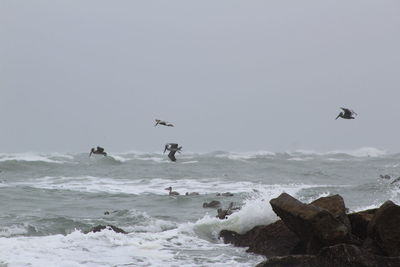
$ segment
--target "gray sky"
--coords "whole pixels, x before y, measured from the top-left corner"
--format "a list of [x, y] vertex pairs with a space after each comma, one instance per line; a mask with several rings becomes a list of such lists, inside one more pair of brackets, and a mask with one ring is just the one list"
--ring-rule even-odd
[[[88, 0], [82, 1], [0, 0], [0, 152], [43, 151], [85, 151], [96, 145], [101, 145], [111, 151], [161, 151], [165, 142], [178, 142], [188, 151], [232, 150], [236, 151], [313, 149], [317, 150], [348, 149], [370, 146], [394, 152], [400, 150], [400, 0], [312, 1], [238, 1], [230, 0], [174, 1], [110, 1]], [[341, 106], [350, 107], [359, 114], [356, 120], [334, 120]], [[175, 123], [175, 128], [153, 127], [155, 117]]]

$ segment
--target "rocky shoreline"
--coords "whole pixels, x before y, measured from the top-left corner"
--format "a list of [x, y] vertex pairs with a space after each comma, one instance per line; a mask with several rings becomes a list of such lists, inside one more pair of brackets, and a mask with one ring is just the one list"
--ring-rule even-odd
[[246, 251], [266, 256], [267, 260], [257, 265], [257, 267], [276, 267], [319, 266], [323, 267], [344, 266], [374, 266], [391, 267], [400, 266], [400, 207], [391, 201], [387, 201], [378, 208], [348, 214], [343, 198], [339, 195], [320, 198], [308, 204], [303, 203], [283, 192], [279, 197], [269, 200], [273, 210], [281, 219], [271, 224], [257, 226], [244, 234], [240, 234], [227, 230], [221, 230], [220, 237], [227, 243], [242, 247], [249, 247]]

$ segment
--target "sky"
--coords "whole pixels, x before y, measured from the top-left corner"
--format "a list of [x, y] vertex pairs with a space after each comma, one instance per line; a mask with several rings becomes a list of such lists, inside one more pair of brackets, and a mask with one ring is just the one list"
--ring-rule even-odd
[[[290, 151], [301, 149], [324, 151], [368, 147], [394, 152], [400, 152], [400, 0], [270, 1], [204, 0], [200, 1], [176, 0], [165, 1], [43, 0], [1, 0], [0, 6], [0, 152], [22, 152], [26, 151], [57, 152], [89, 151], [92, 146], [101, 145], [109, 151], [162, 151], [166, 142], [178, 142], [186, 151], [203, 152], [220, 150], [231, 151]], [[348, 107], [359, 113], [355, 120], [335, 119], [341, 107]], [[173, 122], [175, 127], [153, 127], [156, 118]]]

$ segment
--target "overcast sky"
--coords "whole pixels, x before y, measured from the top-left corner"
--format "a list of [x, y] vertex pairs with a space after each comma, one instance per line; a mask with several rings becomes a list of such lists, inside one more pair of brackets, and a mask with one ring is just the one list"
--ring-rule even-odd
[[[165, 142], [179, 142], [185, 150], [202, 152], [218, 150], [243, 151], [267, 150], [278, 151], [309, 149], [324, 151], [338, 149], [352, 149], [369, 146], [393, 152], [400, 152], [400, 0], [312, 1], [240, 1], [228, 0], [112, 1], [88, 0], [82, 1], [0, 0], [0, 152], [45, 151], [86, 151], [98, 144], [110, 151], [162, 151]], [[354, 109], [360, 115], [354, 120], [334, 120], [342, 106]], [[154, 118], [170, 121], [177, 127], [154, 127]]]

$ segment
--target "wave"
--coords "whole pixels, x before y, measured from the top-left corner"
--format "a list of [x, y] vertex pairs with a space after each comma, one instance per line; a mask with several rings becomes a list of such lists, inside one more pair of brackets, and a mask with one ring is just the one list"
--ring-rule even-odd
[[60, 164], [66, 162], [59, 160], [53, 158], [59, 158], [63, 157], [65, 158], [69, 158], [71, 157], [66, 155], [64, 156], [60, 156], [59, 154], [51, 155], [44, 155], [32, 153], [21, 153], [17, 154], [1, 154], [0, 157], [0, 162], [16, 161], [17, 162], [37, 162], [54, 163], [58, 163]]
[[373, 147], [365, 147], [361, 148], [352, 150], [334, 150], [326, 152], [321, 152], [310, 150], [297, 150], [293, 152], [288, 152], [288, 154], [293, 155], [303, 155], [307, 156], [316, 155], [323, 156], [330, 155], [328, 156], [337, 155], [344, 155], [354, 157], [379, 157], [387, 155], [389, 155], [389, 153], [383, 150], [378, 149]]
[[195, 191], [201, 194], [212, 194], [229, 191], [233, 193], [251, 192], [253, 188], [258, 187], [258, 184], [249, 182], [236, 182], [220, 180], [219, 178], [187, 179], [182, 179], [178, 180], [165, 178], [143, 179], [138, 179], [134, 180], [128, 179], [116, 179], [105, 177], [83, 176], [74, 177], [56, 176], [46, 176], [32, 179], [22, 182], [9, 183], [8, 185], [21, 186], [26, 186], [43, 189], [67, 190], [85, 192], [97, 193], [101, 192], [106, 193], [120, 193], [141, 195], [142, 194], [148, 194], [167, 195], [166, 187], [171, 186], [183, 195], [187, 192], [191, 192]]
[[[349, 150], [335, 150], [323, 152], [312, 150], [299, 150], [284, 152], [258, 151], [240, 152], [218, 151], [202, 153], [189, 152], [185, 151], [180, 155], [180, 159], [189, 160], [194, 160], [211, 157], [212, 158], [225, 158], [233, 160], [271, 159], [278, 158], [284, 158], [292, 160], [308, 160], [315, 156], [339, 156], [362, 157], [383, 157], [381, 156], [392, 155], [386, 151], [371, 147], [364, 147], [359, 149]], [[127, 152], [110, 153], [108, 157], [93, 157], [89, 158], [87, 153], [37, 153], [33, 152], [19, 153], [6, 153], [0, 154], [0, 163], [9, 161], [20, 162], [34, 162], [55, 163], [59, 164], [68, 163], [79, 163], [84, 162], [90, 159], [93, 161], [111, 161], [123, 163], [133, 160], [139, 160], [159, 162], [169, 162], [168, 158], [161, 152], [146, 152], [131, 151]]]
[[[100, 232], [84, 234], [78, 230], [66, 235], [57, 235], [21, 237], [21, 236], [8, 238], [0, 237], [0, 257], [3, 263], [13, 266], [57, 266], [61, 261], [64, 265], [75, 266], [200, 266], [226, 266], [227, 262], [229, 266], [253, 266], [262, 260], [261, 256], [252, 256], [247, 254], [243, 248], [233, 251], [226, 245], [219, 242], [210, 242], [198, 237], [184, 225], [180, 227], [156, 233], [148, 232], [144, 233], [138, 232], [127, 234], [116, 233], [110, 230], [104, 230]], [[203, 252], [193, 257], [194, 251]]]

